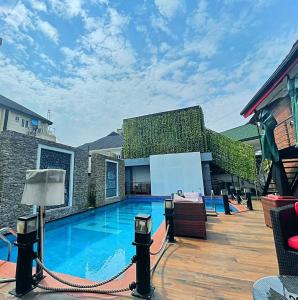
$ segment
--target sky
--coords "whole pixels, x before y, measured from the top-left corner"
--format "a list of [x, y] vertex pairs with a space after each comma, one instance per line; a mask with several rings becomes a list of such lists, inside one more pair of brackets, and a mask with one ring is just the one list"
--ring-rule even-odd
[[240, 114], [241, 110], [281, 62], [298, 38], [298, 0], [105, 0], [0, 0], [0, 37], [4, 38], [0, 51], [0, 94], [13, 100], [46, 117], [49, 109], [59, 142], [75, 146], [98, 139], [121, 127], [123, 119], [141, 115], [199, 105], [203, 108], [206, 126], [219, 132], [248, 122]]

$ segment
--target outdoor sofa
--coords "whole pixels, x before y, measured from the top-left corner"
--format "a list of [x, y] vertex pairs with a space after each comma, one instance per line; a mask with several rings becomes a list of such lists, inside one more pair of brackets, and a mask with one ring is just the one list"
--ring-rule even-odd
[[177, 196], [174, 196], [174, 228], [176, 236], [184, 236], [200, 238], [207, 239], [206, 230], [206, 215], [205, 206], [202, 198], [195, 197], [189, 193], [185, 193], [185, 198]]
[[[298, 276], [298, 202], [296, 205], [296, 212], [293, 204], [277, 208], [271, 210], [271, 217], [273, 233], [280, 275], [289, 275]], [[292, 246], [297, 248], [295, 250], [289, 246], [290, 241], [292, 241]]]

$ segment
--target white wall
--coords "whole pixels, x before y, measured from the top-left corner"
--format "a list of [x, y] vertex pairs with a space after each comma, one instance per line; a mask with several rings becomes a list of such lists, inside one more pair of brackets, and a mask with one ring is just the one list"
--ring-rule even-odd
[[189, 153], [166, 154], [150, 156], [150, 166], [151, 188], [151, 194], [155, 196], [166, 196], [180, 189], [185, 192], [199, 191], [199, 188], [203, 194], [204, 193], [204, 189], [201, 160], [201, 156], [199, 152], [193, 152]]

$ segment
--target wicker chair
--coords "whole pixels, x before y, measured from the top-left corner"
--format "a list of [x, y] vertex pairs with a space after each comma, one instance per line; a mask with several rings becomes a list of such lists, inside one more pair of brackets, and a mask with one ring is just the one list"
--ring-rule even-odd
[[271, 209], [271, 215], [273, 234], [275, 242], [275, 245], [280, 275], [289, 275], [298, 276], [298, 252], [290, 249], [287, 244], [287, 240], [291, 237], [298, 234], [298, 223], [296, 213], [295, 215], [294, 205], [289, 205], [278, 208]]

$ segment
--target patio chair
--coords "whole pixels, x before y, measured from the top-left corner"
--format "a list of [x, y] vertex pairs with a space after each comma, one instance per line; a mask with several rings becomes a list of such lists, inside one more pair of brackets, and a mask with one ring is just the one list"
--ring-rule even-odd
[[[271, 210], [271, 216], [273, 233], [280, 275], [289, 275], [298, 276], [298, 248], [296, 251], [288, 246], [288, 241], [290, 237], [298, 236], [298, 214], [295, 212], [294, 205], [288, 205], [282, 207], [276, 208]], [[296, 208], [298, 213], [298, 203], [296, 203]]]

